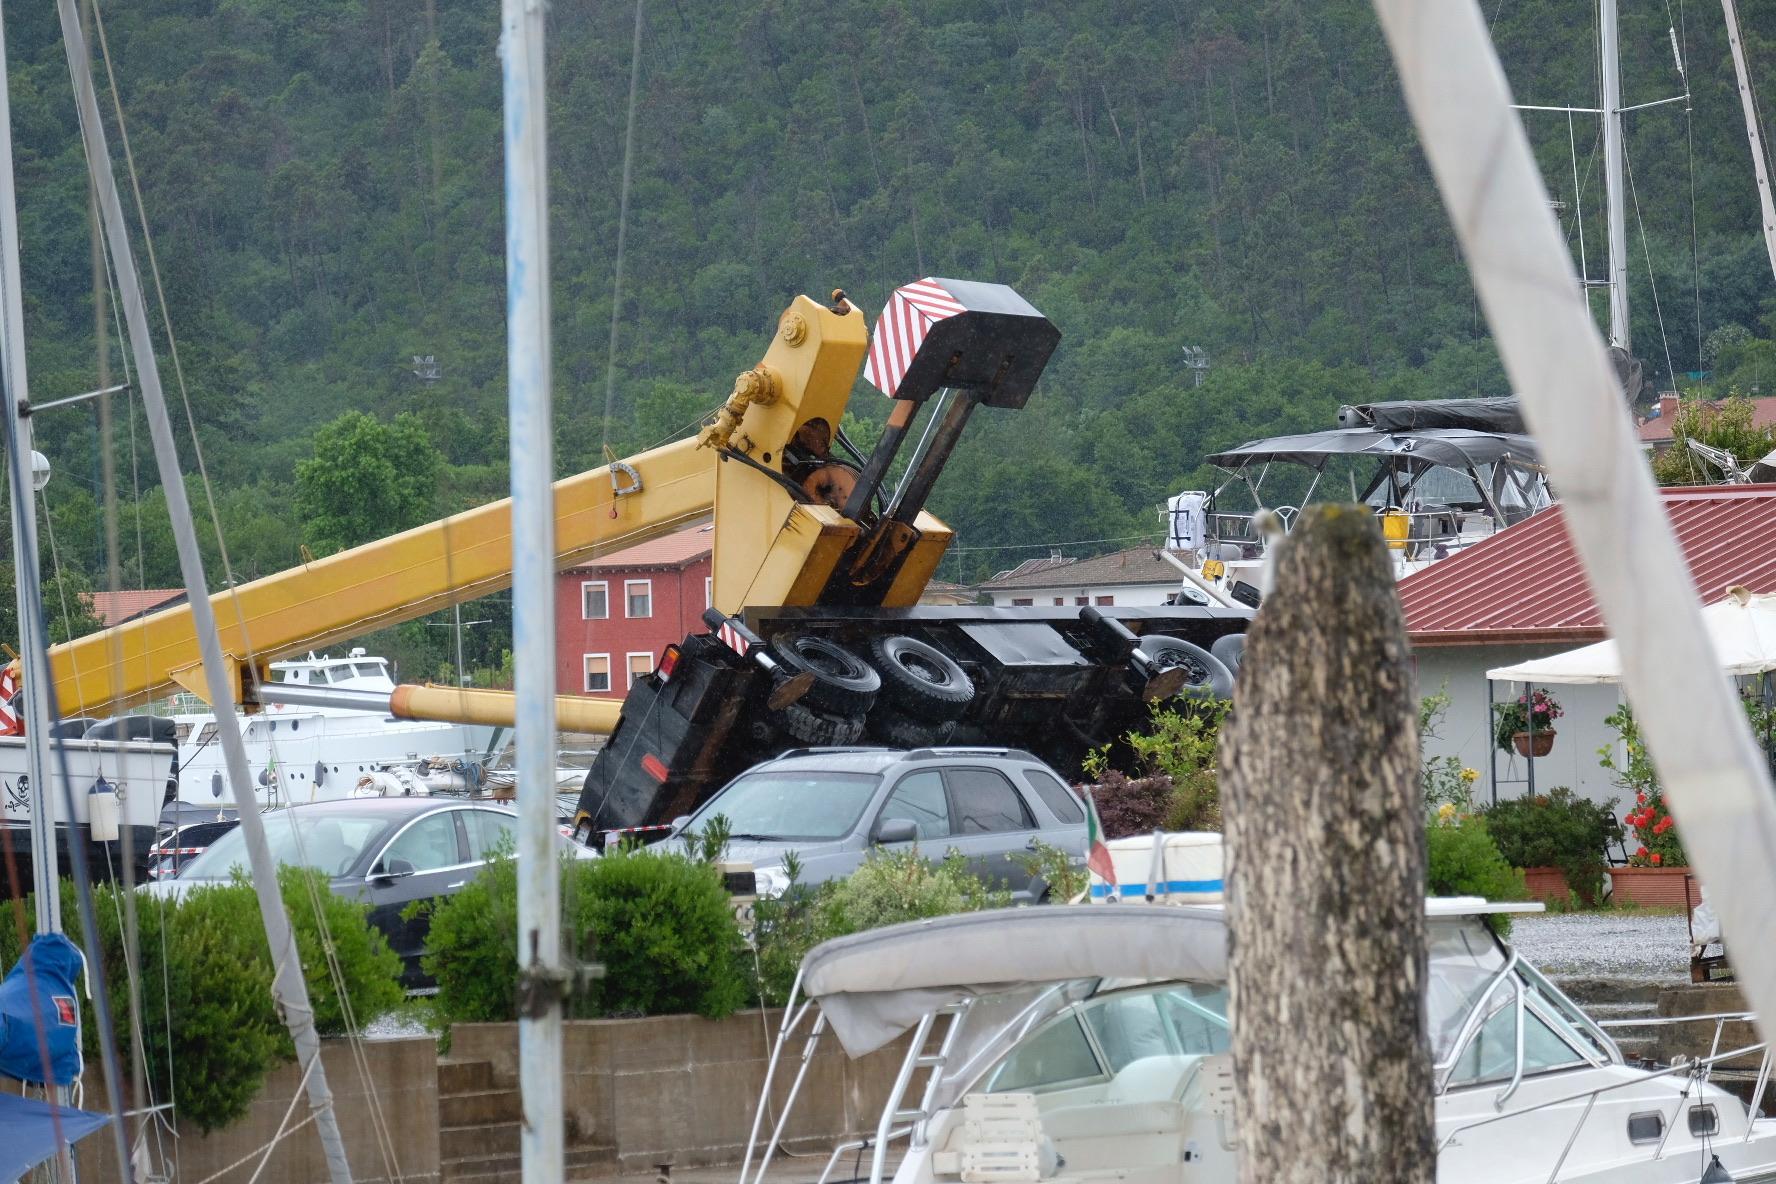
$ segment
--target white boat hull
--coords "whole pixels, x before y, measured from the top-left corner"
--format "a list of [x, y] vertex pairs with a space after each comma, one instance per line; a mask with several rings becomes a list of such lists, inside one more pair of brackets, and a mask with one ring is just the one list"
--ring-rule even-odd
[[[174, 774], [176, 750], [171, 744], [144, 741], [70, 739], [53, 741], [46, 757], [52, 785], [47, 808], [55, 820], [60, 868], [66, 875], [70, 836], [87, 844], [89, 865], [96, 880], [116, 875], [121, 841], [93, 841], [91, 829], [91, 790], [102, 780], [116, 791], [119, 840], [127, 830], [139, 876], [157, 831], [161, 811], [169, 796], [169, 782]], [[28, 891], [32, 802], [24, 737], [0, 737], [0, 793], [4, 793], [6, 838], [22, 884]], [[73, 813], [70, 821], [63, 779], [63, 767], [72, 786]], [[9, 877], [0, 876], [0, 897], [11, 896]]]

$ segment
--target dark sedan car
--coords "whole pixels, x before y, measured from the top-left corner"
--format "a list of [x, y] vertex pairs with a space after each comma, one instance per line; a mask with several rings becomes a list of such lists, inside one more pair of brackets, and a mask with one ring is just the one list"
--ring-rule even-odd
[[[425, 951], [429, 920], [424, 914], [408, 920], [402, 915], [411, 903], [447, 896], [462, 888], [481, 869], [492, 853], [513, 847], [516, 813], [502, 804], [456, 798], [402, 797], [349, 799], [268, 811], [262, 816], [270, 848], [280, 865], [310, 866], [329, 876], [334, 892], [369, 904], [369, 920], [387, 936], [391, 948], [403, 959], [403, 984], [414, 990], [432, 985], [418, 963]], [[177, 895], [198, 884], [230, 881], [235, 869], [247, 866], [246, 842], [238, 828], [224, 834], [182, 868], [175, 879], [154, 884], [151, 890]]]

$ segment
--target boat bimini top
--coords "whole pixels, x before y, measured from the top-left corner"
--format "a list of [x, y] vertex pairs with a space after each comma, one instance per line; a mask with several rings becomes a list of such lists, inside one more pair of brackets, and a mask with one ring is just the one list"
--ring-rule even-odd
[[1217, 906], [1119, 905], [1059, 905], [958, 914], [886, 927], [828, 941], [809, 952], [802, 964], [801, 991], [816, 1003], [849, 1056], [856, 1058], [882, 1047], [938, 1009], [978, 996], [1016, 993], [1018, 986], [1045, 986], [1063, 981], [1108, 979], [1224, 982], [1228, 971], [1225, 914]]

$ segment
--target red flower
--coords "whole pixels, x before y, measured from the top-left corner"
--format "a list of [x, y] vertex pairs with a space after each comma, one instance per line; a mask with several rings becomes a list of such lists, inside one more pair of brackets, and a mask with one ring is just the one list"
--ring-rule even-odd
[[1674, 824], [1672, 817], [1668, 815], [1657, 823], [1653, 828], [1656, 835], [1661, 834], [1670, 829]]
[[1662, 856], [1658, 853], [1653, 853], [1650, 857], [1650, 861], [1653, 866], [1660, 866], [1662, 862]]
[[1636, 855], [1643, 858], [1648, 856], [1648, 850], [1645, 846], [1641, 846], [1636, 850]]
[[1625, 824], [1631, 827], [1638, 826], [1637, 814], [1631, 812], [1624, 816], [1623, 820]]
[[1637, 795], [1637, 804], [1643, 806], [1647, 805], [1647, 796], [1643, 793]]

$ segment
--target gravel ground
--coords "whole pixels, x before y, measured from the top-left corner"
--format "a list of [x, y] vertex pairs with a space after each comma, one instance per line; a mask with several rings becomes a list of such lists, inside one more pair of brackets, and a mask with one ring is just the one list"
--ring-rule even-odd
[[1510, 942], [1525, 959], [1549, 975], [1639, 979], [1645, 981], [1686, 981], [1688, 976], [1688, 934], [1685, 916], [1678, 914], [1603, 911], [1520, 915], [1514, 919]]
[[367, 1040], [387, 1040], [431, 1035], [430, 1031], [418, 1016], [409, 1011], [400, 1011], [383, 1016], [363, 1026], [362, 1035]]

